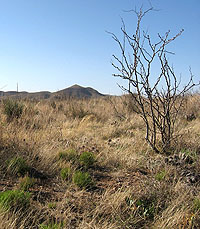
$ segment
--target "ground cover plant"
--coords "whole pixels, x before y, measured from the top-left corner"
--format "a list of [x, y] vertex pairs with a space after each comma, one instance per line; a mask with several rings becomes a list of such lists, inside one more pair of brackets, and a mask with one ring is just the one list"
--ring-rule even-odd
[[93, 186], [93, 182], [91, 177], [89, 173], [88, 172], [76, 171], [73, 176], [73, 181], [78, 187], [83, 188], [89, 188]]
[[7, 210], [23, 208], [24, 209], [28, 207], [30, 203], [30, 193], [26, 193], [22, 191], [16, 190], [9, 190], [0, 193], [0, 205], [1, 209], [5, 210], [5, 211]]
[[63, 167], [60, 173], [62, 179], [68, 181], [71, 179], [71, 171], [70, 167], [65, 167], [64, 169]]
[[11, 159], [7, 161], [6, 160], [7, 166], [7, 171], [14, 175], [22, 175], [22, 176], [29, 172], [29, 166], [28, 166], [26, 161], [21, 157], [15, 157]]
[[82, 167], [83, 165], [84, 169], [87, 169], [93, 166], [95, 162], [94, 154], [91, 152], [89, 152], [85, 151], [87, 152], [83, 152], [80, 156], [79, 160]]

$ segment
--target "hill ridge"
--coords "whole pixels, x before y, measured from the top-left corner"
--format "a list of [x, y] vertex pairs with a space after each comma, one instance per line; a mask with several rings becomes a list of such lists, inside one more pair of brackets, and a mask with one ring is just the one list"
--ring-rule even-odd
[[46, 99], [53, 98], [57, 99], [62, 98], [71, 98], [69, 97], [78, 98], [91, 98], [104, 96], [106, 95], [102, 94], [96, 90], [91, 87], [84, 87], [77, 84], [75, 84], [67, 88], [65, 88], [55, 92], [44, 91], [34, 92], [20, 91], [22, 92], [12, 91], [0, 91], [0, 98], [2, 97], [21, 98], [29, 98], [34, 99], [32, 98], [42, 99]]

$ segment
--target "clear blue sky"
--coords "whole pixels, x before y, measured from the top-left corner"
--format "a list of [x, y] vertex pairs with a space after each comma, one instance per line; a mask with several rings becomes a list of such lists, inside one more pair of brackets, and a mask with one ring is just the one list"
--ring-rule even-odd
[[[123, 84], [122, 80], [111, 76], [114, 71], [111, 65], [112, 54], [118, 53], [118, 46], [105, 31], [110, 31], [120, 36], [121, 21], [120, 17], [123, 17], [127, 26], [130, 31], [135, 28], [136, 18], [133, 14], [123, 12], [127, 10], [144, 5], [147, 9], [149, 6], [148, 0], [33, 0], [0, 0], [0, 88], [6, 85], [2, 90], [6, 91], [11, 90], [16, 90], [16, 84], [19, 83], [19, 90], [34, 91], [39, 91], [43, 90], [54, 91], [68, 87], [74, 84], [93, 87], [103, 93], [120, 94], [121, 90], [118, 88], [117, 83]], [[184, 28], [186, 32], [174, 42], [170, 49], [177, 54], [170, 58], [178, 75], [181, 73], [184, 81], [189, 75], [188, 70], [190, 65], [197, 81], [200, 77], [200, 0], [151, 0], [152, 5], [160, 11], [150, 13], [144, 20], [144, 29], [148, 28], [149, 33], [155, 36], [158, 32], [163, 33], [170, 29], [173, 34], [177, 33], [180, 29]]]

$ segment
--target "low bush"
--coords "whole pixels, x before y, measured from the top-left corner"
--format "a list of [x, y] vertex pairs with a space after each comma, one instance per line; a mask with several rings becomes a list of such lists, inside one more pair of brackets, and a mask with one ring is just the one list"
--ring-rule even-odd
[[6, 100], [4, 100], [3, 103], [4, 112], [7, 118], [7, 122], [8, 120], [9, 122], [13, 120], [14, 119], [19, 119], [23, 112], [24, 106], [23, 104], [17, 101], [12, 100], [8, 99]]
[[8, 190], [10, 191], [1, 192], [0, 195], [0, 208], [6, 211], [8, 210], [15, 209], [24, 209], [28, 207], [30, 203], [30, 193], [22, 191], [16, 190]]
[[78, 187], [83, 188], [89, 188], [93, 186], [94, 184], [94, 183], [89, 173], [86, 172], [76, 171], [73, 176], [73, 181]]
[[7, 171], [12, 174], [14, 175], [18, 175], [23, 176], [27, 174], [29, 172], [30, 168], [24, 159], [20, 157], [15, 157], [11, 159], [12, 160], [7, 161]]
[[84, 167], [86, 169], [87, 169], [93, 166], [95, 162], [95, 158], [93, 153], [91, 152], [84, 152], [80, 155], [79, 162], [80, 160], [80, 165]]

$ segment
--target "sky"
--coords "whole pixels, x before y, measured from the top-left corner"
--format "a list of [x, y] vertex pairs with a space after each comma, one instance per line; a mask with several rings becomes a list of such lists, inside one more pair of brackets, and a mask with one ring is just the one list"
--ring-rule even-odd
[[18, 82], [19, 87], [19, 91], [27, 91], [31, 92], [42, 91], [57, 91], [76, 84], [86, 87], [92, 87], [102, 93], [120, 95], [122, 92], [118, 85], [127, 85], [123, 80], [112, 76], [115, 71], [111, 65], [112, 55], [115, 54], [120, 57], [119, 49], [116, 43], [106, 31], [112, 32], [121, 38], [121, 19], [122, 17], [130, 34], [133, 34], [136, 24], [136, 18], [134, 14], [125, 12], [135, 8], [139, 9], [142, 4], [144, 9], [148, 9], [151, 5], [157, 10], [151, 12], [145, 17], [142, 25], [145, 31], [148, 29], [150, 36], [156, 37], [158, 33], [163, 34], [170, 29], [172, 35], [174, 35], [184, 28], [184, 33], [170, 46], [170, 50], [177, 54], [169, 56], [169, 62], [173, 64], [175, 72], [178, 76], [182, 75], [182, 81], [186, 82], [189, 76], [189, 67], [191, 67], [194, 78], [197, 82], [200, 78], [200, 45], [199, 41], [200, 35], [200, 0], [107, 0], [5, 0], [0, 0], [0, 90], [7, 91], [16, 90]]

